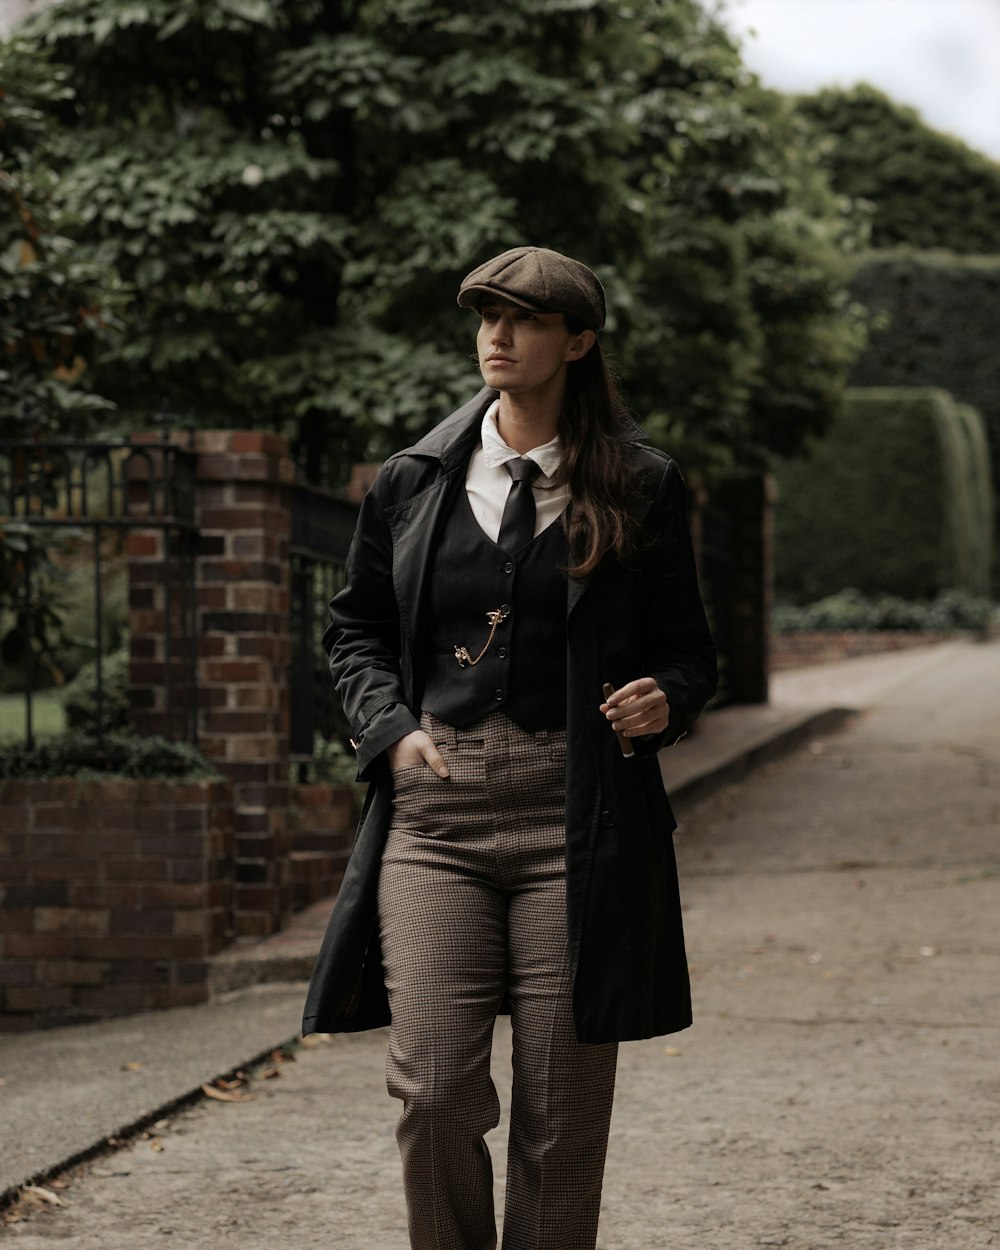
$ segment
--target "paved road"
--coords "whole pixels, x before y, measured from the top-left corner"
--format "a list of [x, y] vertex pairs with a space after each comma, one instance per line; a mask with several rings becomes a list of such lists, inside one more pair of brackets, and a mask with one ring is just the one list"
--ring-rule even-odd
[[[700, 804], [685, 816], [678, 836], [698, 1023], [686, 1034], [623, 1047], [599, 1244], [606, 1250], [793, 1248], [799, 1250], [975, 1250], [1000, 1245], [1000, 935], [1000, 644], [952, 648], [941, 664], [915, 673], [848, 726]], [[202, 1104], [155, 1129], [155, 1137], [94, 1162], [59, 1192], [65, 1207], [46, 1207], [4, 1230], [11, 1242], [34, 1250], [62, 1239], [75, 1250], [133, 1250], [145, 1248], [404, 1250], [406, 1239], [392, 1126], [396, 1110], [383, 1088], [384, 1034], [331, 1038], [252, 1086], [253, 1102]], [[503, 1022], [497, 1027], [496, 1080], [504, 1097], [510, 1038]], [[503, 1125], [492, 1148], [502, 1174]]]

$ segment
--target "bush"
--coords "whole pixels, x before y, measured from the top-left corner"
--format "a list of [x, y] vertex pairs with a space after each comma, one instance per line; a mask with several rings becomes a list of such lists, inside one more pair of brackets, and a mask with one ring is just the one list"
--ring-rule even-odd
[[[1000, 323], [1000, 256], [963, 257], [944, 252], [916, 254], [902, 250], [869, 255], [857, 268], [851, 287], [853, 297], [868, 307], [881, 323], [851, 374], [852, 385], [861, 387], [888, 386], [900, 387], [929, 386], [945, 388], [961, 402], [975, 406], [983, 416], [990, 447], [994, 494], [1000, 487], [1000, 373], [996, 344], [996, 328]], [[1000, 568], [994, 567], [993, 592], [1000, 586]]]
[[808, 603], [852, 585], [867, 595], [892, 594], [911, 601], [929, 599], [942, 590], [958, 586], [977, 594], [988, 594], [993, 533], [992, 494], [982, 419], [969, 406], [956, 404], [948, 393], [932, 388], [848, 390], [843, 413], [806, 459], [787, 461], [776, 470], [779, 498], [774, 512], [775, 582], [779, 599]]
[[75, 678], [67, 684], [63, 693], [64, 708], [67, 728], [83, 731], [93, 736], [102, 728], [105, 732], [113, 730], [127, 730], [129, 723], [129, 659], [127, 650], [122, 649], [102, 659], [102, 701], [99, 726], [97, 691], [97, 662], [92, 661], [83, 666]]
[[22, 742], [0, 747], [0, 780], [98, 774], [137, 779], [148, 778], [187, 780], [216, 776], [216, 771], [192, 744], [171, 742], [161, 737], [140, 737], [131, 733], [117, 732], [107, 734], [100, 743], [93, 737], [78, 730], [69, 731], [43, 740], [30, 749]]
[[775, 633], [899, 630], [927, 632], [947, 632], [957, 630], [985, 630], [993, 618], [996, 606], [989, 600], [962, 590], [947, 590], [930, 602], [910, 601], [891, 595], [868, 597], [852, 587], [805, 606], [778, 605], [773, 612], [772, 626]]

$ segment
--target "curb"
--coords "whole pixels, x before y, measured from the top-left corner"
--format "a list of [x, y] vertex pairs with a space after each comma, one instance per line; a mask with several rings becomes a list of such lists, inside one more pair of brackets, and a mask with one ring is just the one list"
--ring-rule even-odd
[[[42, 1185], [73, 1168], [103, 1156], [112, 1154], [130, 1144], [131, 1140], [158, 1121], [207, 1099], [200, 1084], [172, 1097], [92, 1144], [42, 1168], [0, 1192], [0, 1214], [16, 1202], [26, 1188], [33, 1185]], [[237, 1072], [258, 1067], [268, 1060], [274, 1050], [296, 1046], [299, 1040], [297, 1036], [265, 1048], [253, 1057], [205, 1078], [205, 1085], [233, 1078]]]
[[700, 801], [747, 776], [759, 765], [791, 754], [803, 741], [816, 735], [835, 731], [860, 714], [860, 709], [847, 707], [828, 707], [816, 709], [804, 709], [779, 728], [762, 732], [756, 740], [751, 740], [738, 752], [707, 763], [674, 781], [669, 790], [671, 801], [686, 805]]

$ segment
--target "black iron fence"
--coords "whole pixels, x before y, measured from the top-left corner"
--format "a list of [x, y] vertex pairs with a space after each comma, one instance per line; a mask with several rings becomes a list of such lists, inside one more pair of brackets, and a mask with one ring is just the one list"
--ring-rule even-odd
[[[192, 742], [196, 736], [197, 692], [195, 677], [195, 593], [194, 452], [180, 445], [166, 432], [154, 442], [11, 439], [0, 441], [0, 647], [4, 662], [6, 689], [23, 695], [25, 741], [32, 748], [35, 738], [35, 705], [43, 688], [62, 682], [62, 656], [71, 651], [89, 653], [95, 668], [92, 723], [87, 725], [99, 745], [111, 720], [105, 666], [114, 628], [108, 610], [108, 580], [114, 566], [122, 573], [121, 555], [129, 532], [150, 531], [162, 545], [156, 568], [157, 584], [142, 588], [170, 624], [162, 634], [166, 736]], [[66, 620], [75, 620], [75, 636], [67, 636]]]

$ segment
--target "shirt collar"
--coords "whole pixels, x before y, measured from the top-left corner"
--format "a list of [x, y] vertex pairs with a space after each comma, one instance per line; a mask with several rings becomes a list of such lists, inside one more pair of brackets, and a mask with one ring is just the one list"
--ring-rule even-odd
[[[512, 459], [519, 458], [521, 454], [509, 447], [499, 434], [496, 422], [500, 402], [498, 398], [487, 409], [482, 422], [482, 442], [486, 465], [491, 468], [497, 468]], [[558, 435], [547, 443], [524, 453], [525, 457], [536, 462], [545, 477], [550, 477], [557, 471], [562, 459], [562, 452]]]

